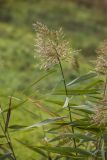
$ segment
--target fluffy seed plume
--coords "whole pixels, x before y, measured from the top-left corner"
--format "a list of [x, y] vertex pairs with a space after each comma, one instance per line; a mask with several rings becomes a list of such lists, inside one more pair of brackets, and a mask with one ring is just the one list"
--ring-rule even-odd
[[107, 123], [107, 109], [106, 109], [103, 107], [99, 107], [95, 109], [94, 114], [90, 117], [91, 119], [91, 123], [98, 126], [105, 126]]
[[102, 42], [99, 47], [97, 51], [98, 57], [97, 56], [96, 66], [96, 70], [98, 73], [105, 74], [107, 73], [107, 41], [106, 40]]
[[70, 53], [74, 51], [69, 47], [69, 43], [65, 40], [64, 35], [62, 29], [60, 29], [57, 31], [49, 30], [47, 26], [39, 22], [38, 21], [35, 25], [34, 23], [34, 28], [36, 32], [35, 47], [36, 52], [38, 53], [40, 58], [41, 64], [41, 68], [49, 69], [51, 67], [58, 63], [58, 57], [60, 60], [64, 60], [68, 61], [68, 59], [70, 59], [72, 54]]

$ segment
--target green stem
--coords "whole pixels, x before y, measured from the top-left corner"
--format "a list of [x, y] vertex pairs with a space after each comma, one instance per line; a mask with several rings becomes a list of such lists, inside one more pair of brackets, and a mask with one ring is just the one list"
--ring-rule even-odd
[[[66, 82], [63, 70], [61, 62], [59, 56], [58, 59], [60, 67], [61, 73], [63, 79], [64, 85], [66, 96], [67, 97], [68, 97], [68, 93], [66, 85]], [[72, 124], [73, 119], [72, 121], [71, 109], [69, 105], [69, 102], [68, 104], [68, 108], [70, 121]], [[74, 139], [73, 137], [74, 147], [77, 148], [76, 143], [75, 137]], [[72, 132], [74, 135], [74, 127], [72, 125]], [[77, 156], [77, 153], [76, 154]]]
[[[6, 133], [5, 131], [1, 123], [0, 122], [0, 126], [6, 139], [10, 149], [11, 149], [14, 159], [15, 160], [16, 160], [16, 158], [15, 154], [11, 140], [8, 130], [8, 128]], [[5, 119], [3, 113], [1, 113], [3, 120], [4, 126], [5, 124]], [[0, 105], [1, 111], [2, 109]]]
[[[59, 55], [56, 48], [52, 42], [52, 44], [54, 49], [56, 53], [57, 59], [59, 63], [61, 73], [63, 80], [64, 86], [66, 97], [70, 96], [68, 94], [66, 82], [65, 77], [63, 70], [62, 64], [60, 59], [59, 56]], [[69, 117], [71, 124], [73, 120], [72, 121], [71, 109], [69, 105], [69, 102], [68, 104], [68, 108], [67, 106], [69, 113]], [[76, 141], [74, 137], [73, 140], [73, 141], [75, 149], [77, 148]], [[72, 132], [74, 135], [75, 130], [74, 132], [74, 128], [72, 125], [71, 129], [72, 127]], [[58, 41], [57, 44], [58, 46]], [[77, 152], [76, 155], [77, 157]]]

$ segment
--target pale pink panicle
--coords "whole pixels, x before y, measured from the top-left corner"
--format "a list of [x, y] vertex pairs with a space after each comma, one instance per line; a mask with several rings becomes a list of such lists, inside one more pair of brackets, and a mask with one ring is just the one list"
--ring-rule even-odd
[[107, 41], [106, 40], [102, 42], [97, 50], [97, 55], [98, 55], [96, 63], [96, 70], [98, 73], [105, 74], [107, 73]]
[[73, 52], [72, 48], [70, 48], [69, 42], [65, 40], [65, 38], [63, 32], [61, 28], [57, 31], [51, 30], [49, 30], [47, 26], [39, 22], [37, 22], [34, 26], [36, 33], [35, 45], [36, 53], [38, 53], [40, 58], [41, 64], [41, 68], [49, 69], [51, 67], [58, 63], [58, 57], [61, 60], [66, 60], [66, 61], [72, 57], [71, 51], [72, 52]]
[[91, 123], [95, 125], [101, 126], [105, 126], [107, 123], [107, 109], [103, 107], [97, 107], [94, 112], [94, 113], [91, 117]]

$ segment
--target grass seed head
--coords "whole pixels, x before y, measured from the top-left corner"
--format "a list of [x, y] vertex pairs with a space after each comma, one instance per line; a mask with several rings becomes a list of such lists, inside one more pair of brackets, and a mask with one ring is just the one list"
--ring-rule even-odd
[[96, 63], [96, 70], [98, 73], [105, 74], [107, 73], [107, 41], [103, 41], [100, 45], [98, 49], [97, 50], [97, 55], [98, 55]]
[[61, 28], [57, 31], [51, 30], [49, 30], [47, 26], [39, 22], [37, 22], [34, 26], [36, 32], [35, 47], [36, 52], [38, 53], [40, 58], [41, 64], [41, 68], [43, 68], [48, 69], [56, 64], [58, 64], [59, 60], [57, 59], [68, 61], [70, 59], [72, 59], [72, 54], [73, 50], [74, 49], [70, 48], [69, 42], [65, 40], [65, 38], [63, 32]]
[[105, 126], [107, 123], [107, 109], [106, 109], [103, 107], [99, 107], [95, 109], [94, 113], [91, 117], [91, 123], [100, 127], [101, 126]]

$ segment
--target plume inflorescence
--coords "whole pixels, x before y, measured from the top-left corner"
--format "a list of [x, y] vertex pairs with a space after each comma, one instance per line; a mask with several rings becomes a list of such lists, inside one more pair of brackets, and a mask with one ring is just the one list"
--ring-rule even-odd
[[34, 23], [34, 28], [36, 32], [35, 46], [36, 54], [37, 52], [40, 58], [41, 64], [41, 68], [43, 68], [48, 69], [56, 64], [58, 64], [58, 57], [60, 60], [64, 60], [69, 61], [67, 60], [72, 59], [73, 52], [74, 52], [72, 48], [70, 46], [69, 42], [65, 40], [65, 38], [63, 32], [61, 28], [57, 31], [51, 30], [49, 30], [47, 26], [39, 22], [38, 21], [35, 25]]
[[107, 73], [107, 41], [106, 40], [102, 42], [97, 50], [97, 56], [98, 54], [96, 65], [96, 70], [98, 73], [105, 74]]

